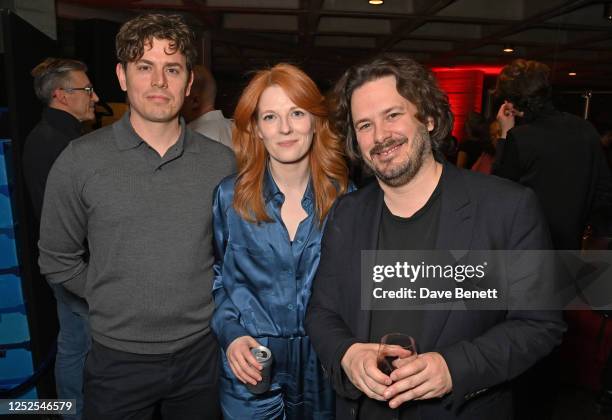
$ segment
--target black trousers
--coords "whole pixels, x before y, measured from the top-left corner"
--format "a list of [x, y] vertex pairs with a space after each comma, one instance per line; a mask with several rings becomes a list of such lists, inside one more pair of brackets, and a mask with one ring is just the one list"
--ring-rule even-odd
[[89, 420], [149, 420], [153, 418], [153, 413], [157, 411], [164, 420], [175, 420], [220, 419], [220, 412], [218, 390], [218, 371], [219, 347], [213, 334], [208, 335], [189, 347], [172, 354], [146, 355], [128, 353], [108, 348], [94, 341], [85, 364], [84, 385], [84, 419]]

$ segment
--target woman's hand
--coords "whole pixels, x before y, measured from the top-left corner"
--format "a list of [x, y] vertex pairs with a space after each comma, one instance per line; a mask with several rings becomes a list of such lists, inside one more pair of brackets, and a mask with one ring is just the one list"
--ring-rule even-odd
[[231, 342], [227, 349], [226, 354], [231, 369], [235, 376], [243, 383], [248, 383], [255, 385], [263, 379], [259, 371], [263, 368], [257, 361], [251, 352], [251, 348], [256, 347], [260, 345], [252, 336], [241, 336]]

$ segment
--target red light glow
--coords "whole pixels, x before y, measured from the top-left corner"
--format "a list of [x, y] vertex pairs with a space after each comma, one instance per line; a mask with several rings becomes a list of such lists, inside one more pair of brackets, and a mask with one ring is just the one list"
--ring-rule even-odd
[[483, 73], [488, 76], [498, 76], [504, 66], [498, 65], [457, 65], [459, 66], [445, 67], [432, 67], [431, 69], [434, 73], [444, 71], [459, 71], [472, 70], [484, 72]]
[[482, 112], [482, 99], [484, 79], [485, 75], [498, 75], [501, 70], [502, 66], [458, 66], [456, 67], [439, 67], [431, 68], [438, 81], [440, 87], [447, 93], [454, 117], [454, 123], [452, 133], [459, 141], [463, 140], [465, 136], [464, 127], [469, 111]]

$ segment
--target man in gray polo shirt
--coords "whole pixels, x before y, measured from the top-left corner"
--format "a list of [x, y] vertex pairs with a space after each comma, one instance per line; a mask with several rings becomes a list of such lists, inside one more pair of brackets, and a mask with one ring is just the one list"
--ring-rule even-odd
[[125, 23], [117, 35], [117, 74], [121, 87], [128, 95], [131, 109], [120, 121], [72, 142], [58, 158], [49, 175], [42, 214], [40, 248], [40, 268], [51, 283], [60, 284], [89, 302], [93, 346], [85, 365], [85, 418], [92, 419], [150, 418], [157, 407], [163, 418], [207, 419], [219, 417], [216, 383], [218, 348], [208, 326], [213, 306], [211, 292], [213, 255], [212, 246], [211, 206], [213, 190], [220, 180], [234, 171], [233, 155], [229, 149], [186, 128], [178, 113], [192, 82], [191, 68], [195, 55], [192, 32], [179, 16], [144, 15]]

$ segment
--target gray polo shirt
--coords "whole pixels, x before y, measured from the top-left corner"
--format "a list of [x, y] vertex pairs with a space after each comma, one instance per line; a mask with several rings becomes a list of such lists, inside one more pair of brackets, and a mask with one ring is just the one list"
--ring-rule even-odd
[[[54, 164], [47, 181], [41, 224], [39, 266], [49, 282], [62, 285], [88, 301], [93, 338], [105, 346], [123, 351], [141, 354], [157, 354], [174, 352], [191, 344], [209, 332], [209, 322], [213, 309], [212, 295], [213, 261], [211, 208], [214, 188], [226, 176], [235, 171], [234, 157], [229, 149], [186, 128], [182, 119], [180, 139], [162, 157], [136, 134], [126, 114], [120, 121], [71, 142]], [[89, 257], [84, 243], [88, 243]]]

